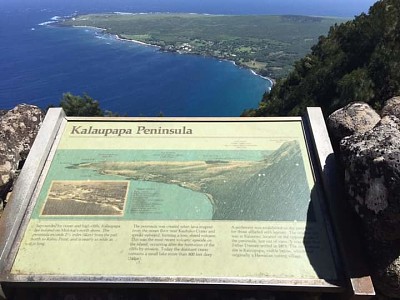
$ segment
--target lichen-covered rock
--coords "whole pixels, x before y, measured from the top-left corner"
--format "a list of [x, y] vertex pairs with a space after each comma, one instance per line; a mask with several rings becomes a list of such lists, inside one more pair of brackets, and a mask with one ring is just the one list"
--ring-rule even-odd
[[363, 133], [371, 129], [380, 121], [380, 117], [368, 104], [361, 102], [353, 102], [342, 108], [334, 112], [328, 117], [327, 124], [335, 149], [337, 149], [340, 142], [344, 137], [352, 135], [356, 133]]
[[393, 115], [397, 117], [398, 118], [400, 118], [400, 97], [394, 97], [386, 101], [381, 113], [382, 117], [384, 116]]
[[351, 203], [368, 228], [373, 228], [373, 234], [376, 239], [391, 240], [396, 239], [400, 239], [400, 206], [400, 120], [393, 116], [386, 116], [379, 122], [377, 126], [368, 132], [356, 134], [349, 137], [344, 138], [341, 143], [341, 152], [343, 163], [345, 170], [345, 183], [347, 194]]
[[35, 138], [44, 117], [43, 112], [36, 106], [22, 104], [0, 116], [0, 199], [5, 200], [7, 196], [8, 191], [11, 187], [21, 163], [25, 160]]
[[364, 223], [366, 241], [375, 284], [385, 296], [400, 298], [400, 163], [400, 119], [391, 115], [385, 117], [371, 130], [344, 138], [341, 143], [341, 155], [345, 172], [345, 186], [347, 197], [353, 207]]

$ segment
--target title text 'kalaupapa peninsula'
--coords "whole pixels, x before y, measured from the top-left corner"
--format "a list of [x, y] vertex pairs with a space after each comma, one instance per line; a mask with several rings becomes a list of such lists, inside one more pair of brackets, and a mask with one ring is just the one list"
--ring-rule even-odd
[[160, 126], [156, 128], [149, 128], [145, 126], [138, 126], [134, 129], [126, 128], [97, 128], [93, 126], [78, 126], [74, 125], [71, 130], [70, 135], [81, 135], [106, 136], [116, 136], [139, 135], [182, 135], [193, 134], [192, 129], [182, 126], [178, 128], [165, 128]]

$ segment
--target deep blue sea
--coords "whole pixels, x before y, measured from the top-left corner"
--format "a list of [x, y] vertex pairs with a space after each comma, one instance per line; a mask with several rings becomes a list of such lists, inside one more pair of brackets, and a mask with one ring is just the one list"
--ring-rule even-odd
[[91, 29], [73, 28], [61, 28], [49, 25], [39, 25], [56, 16], [66, 16], [75, 13], [104, 12], [188, 12], [226, 14], [294, 14], [352, 16], [366, 10], [375, 1], [369, 0], [346, 1], [346, 7], [341, 7], [330, 0], [324, 2], [292, 0], [141, 0], [130, 1], [126, 0], [72, 0], [68, 1], [56, 0], [0, 0], [0, 109], [9, 109], [20, 103], [29, 103], [45, 108], [51, 104], [57, 105], [65, 92], [81, 95], [85, 92], [100, 102], [102, 108], [131, 116], [156, 116], [161, 112], [166, 116], [238, 116], [246, 108], [256, 107], [263, 94], [270, 86], [270, 82], [253, 74], [249, 70], [237, 67], [229, 62], [205, 57], [162, 52], [156, 48], [119, 40]]

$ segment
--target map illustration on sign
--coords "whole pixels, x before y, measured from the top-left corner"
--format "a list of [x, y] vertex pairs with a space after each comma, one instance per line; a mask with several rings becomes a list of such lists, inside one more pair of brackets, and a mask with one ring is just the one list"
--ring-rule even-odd
[[[106, 161], [100, 161], [107, 155], [105, 151], [90, 152], [92, 162], [85, 162], [86, 152], [82, 150], [74, 156], [68, 168], [69, 175], [74, 174], [79, 177], [88, 172], [93, 172], [87, 179], [95, 177], [95, 180], [53, 181], [41, 215], [123, 215], [125, 201], [129, 202], [129, 210], [125, 211], [125, 217], [133, 219], [193, 219], [238, 220], [305, 220], [308, 202], [311, 198], [300, 147], [297, 141], [284, 142], [276, 151], [255, 151], [239, 150], [232, 154], [230, 151], [161, 151], [163, 152], [151, 151], [151, 156], [159, 157], [151, 161], [147, 152], [130, 155], [123, 150], [113, 151], [113, 157]], [[70, 155], [61, 151], [55, 159], [67, 159]], [[170, 210], [175, 211], [176, 215], [167, 214]], [[76, 163], [79, 156], [82, 163]], [[189, 211], [183, 207], [189, 207], [193, 211]], [[117, 161], [112, 159], [118, 157]]]

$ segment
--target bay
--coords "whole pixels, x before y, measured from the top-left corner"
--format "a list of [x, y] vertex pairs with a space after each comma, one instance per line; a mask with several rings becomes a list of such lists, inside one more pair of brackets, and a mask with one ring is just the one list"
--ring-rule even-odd
[[270, 82], [252, 74], [249, 70], [238, 68], [229, 62], [203, 57], [160, 52], [157, 48], [142, 46], [128, 42], [118, 41], [110, 36], [104, 36], [92, 30], [38, 26], [56, 16], [65, 16], [74, 13], [84, 14], [119, 11], [128, 12], [189, 12], [219, 14], [295, 14], [345, 16], [350, 17], [368, 9], [374, 0], [358, 0], [322, 1], [318, 0], [300, 1], [285, 0], [279, 1], [251, 0], [195, 0], [191, 1], [179, 0], [160, 1], [156, 0], [117, 0], [113, 1], [101, 0], [92, 1], [78, 0], [61, 1], [45, 0], [0, 0], [0, 109], [10, 109], [20, 103], [34, 104], [44, 108], [50, 105], [58, 105], [63, 93], [68, 92], [81, 95], [86, 92], [94, 98], [99, 100], [102, 108], [130, 116], [155, 116], [161, 112], [167, 116], [237, 116], [246, 108], [256, 107], [264, 92], [270, 88]]
[[92, 29], [54, 27], [50, 25], [38, 25], [53, 17], [52, 12], [46, 11], [19, 10], [0, 13], [0, 18], [7, 21], [7, 30], [2, 30], [0, 50], [2, 54], [0, 61], [0, 105], [2, 109], [9, 109], [20, 103], [29, 103], [44, 108], [50, 105], [58, 105], [63, 93], [68, 92], [80, 95], [86, 93], [100, 102], [101, 108], [129, 116], [157, 116], [161, 112], [166, 116], [238, 116], [244, 109], [257, 106], [263, 94], [270, 86], [270, 81], [252, 74], [250, 70], [237, 67], [230, 62], [200, 56], [163, 52], [157, 48], [118, 40], [114, 37]]
[[[136, 180], [131, 177], [127, 177], [102, 173], [90, 168], [79, 167], [80, 164], [100, 163], [105, 161], [120, 162], [132, 161], [132, 151], [118, 150], [120, 151], [96, 150], [57, 150], [54, 159], [57, 163], [52, 164], [40, 194], [39, 199], [34, 211], [34, 218], [41, 218], [42, 211], [49, 194], [52, 184], [56, 181], [70, 182], [107, 181], [114, 181], [124, 180], [129, 182], [125, 203], [123, 218], [127, 220], [212, 220], [214, 207], [207, 195], [178, 185], [158, 182]], [[162, 155], [176, 155], [177, 151], [154, 151], [138, 151], [134, 156], [135, 161], [160, 161]], [[194, 158], [198, 159], [227, 153], [222, 151], [214, 151], [210, 153], [202, 151], [182, 151], [179, 161], [189, 161]], [[260, 157], [260, 152], [250, 151], [247, 155], [251, 158]], [[228, 153], [229, 156], [244, 159], [243, 154], [235, 153]], [[112, 219], [116, 216], [91, 216], [97, 218]], [[57, 215], [57, 219], [68, 219], [72, 216]], [[73, 216], [77, 219], [85, 219], [89, 216]], [[50, 217], [54, 219], [55, 215]]]

